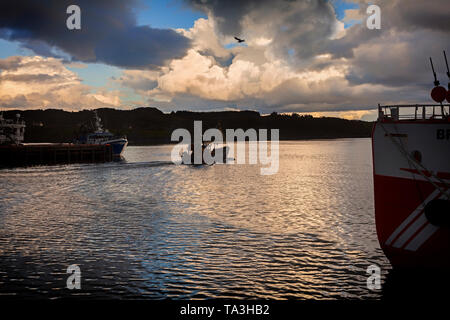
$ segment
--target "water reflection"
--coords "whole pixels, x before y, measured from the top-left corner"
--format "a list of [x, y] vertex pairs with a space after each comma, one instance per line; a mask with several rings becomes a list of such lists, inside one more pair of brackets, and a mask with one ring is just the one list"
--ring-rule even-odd
[[[366, 268], [374, 262], [387, 272], [390, 266], [379, 248], [375, 232], [373, 211], [371, 151], [369, 139], [346, 139], [331, 141], [282, 142], [280, 146], [280, 167], [277, 175], [262, 176], [258, 165], [219, 165], [195, 168], [170, 164], [171, 146], [129, 147], [125, 155], [126, 161], [117, 163], [12, 169], [0, 171], [2, 200], [0, 206], [0, 294], [7, 295], [58, 297], [75, 294], [95, 297], [202, 298], [315, 298], [377, 298], [383, 293], [369, 291], [366, 286]], [[79, 264], [82, 272], [82, 290], [75, 293], [65, 289], [66, 269], [69, 264]]]

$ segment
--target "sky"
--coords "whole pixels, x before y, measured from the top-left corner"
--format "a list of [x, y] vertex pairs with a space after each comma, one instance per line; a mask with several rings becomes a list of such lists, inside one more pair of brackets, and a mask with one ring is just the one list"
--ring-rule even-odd
[[[238, 0], [129, 0], [17, 0], [0, 3], [0, 109], [39, 109], [54, 108], [72, 111], [105, 107], [128, 109], [139, 107], [155, 107], [165, 112], [181, 110], [203, 111], [226, 110], [255, 110], [265, 114], [273, 112], [311, 114], [315, 116], [336, 116], [352, 119], [375, 120], [377, 104], [408, 103], [431, 103], [429, 93], [434, 84], [428, 58], [433, 57], [441, 84], [448, 86], [442, 50], [450, 51], [450, 7], [447, 0]], [[81, 10], [81, 30], [69, 30], [66, 26], [67, 6], [77, 4]], [[367, 28], [367, 6], [377, 4], [381, 11], [381, 30]], [[238, 45], [235, 36], [246, 40]]]

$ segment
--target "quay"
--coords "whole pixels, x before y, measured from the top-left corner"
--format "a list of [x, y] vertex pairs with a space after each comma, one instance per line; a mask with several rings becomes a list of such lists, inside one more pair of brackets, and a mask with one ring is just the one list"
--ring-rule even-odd
[[78, 163], [97, 163], [113, 161], [113, 147], [109, 144], [82, 144], [60, 143], [35, 143], [37, 144], [0, 145], [0, 166], [5, 167], [17, 167], [24, 166], [47, 165]]

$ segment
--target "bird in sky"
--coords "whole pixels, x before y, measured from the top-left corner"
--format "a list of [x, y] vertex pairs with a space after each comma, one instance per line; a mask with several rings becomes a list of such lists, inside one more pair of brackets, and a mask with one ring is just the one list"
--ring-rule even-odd
[[237, 38], [239, 37], [234, 37], [237, 41], [239, 43], [245, 42], [245, 40], [243, 39]]

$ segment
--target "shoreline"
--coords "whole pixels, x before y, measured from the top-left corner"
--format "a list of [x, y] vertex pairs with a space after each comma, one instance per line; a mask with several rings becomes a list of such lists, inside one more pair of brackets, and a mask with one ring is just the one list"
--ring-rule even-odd
[[[372, 137], [368, 136], [359, 136], [355, 137], [321, 137], [309, 138], [287, 139], [280, 139], [279, 142], [286, 142], [305, 141], [318, 141], [325, 140], [323, 141], [331, 140], [352, 139], [369, 139]], [[130, 141], [127, 147], [134, 147], [153, 146], [174, 145], [178, 144], [180, 142], [167, 142], [151, 144], [135, 144], [131, 142]], [[265, 141], [270, 142], [270, 139]], [[260, 141], [264, 141], [262, 140], [257, 140]]]

